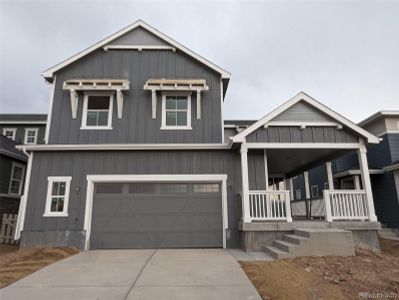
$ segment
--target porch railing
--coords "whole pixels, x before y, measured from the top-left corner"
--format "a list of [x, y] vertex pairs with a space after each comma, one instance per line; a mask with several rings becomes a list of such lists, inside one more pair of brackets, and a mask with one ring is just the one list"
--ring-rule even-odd
[[340, 220], [365, 220], [369, 218], [369, 214], [368, 209], [366, 193], [364, 190], [324, 190], [324, 196], [326, 207], [326, 217], [327, 221]]
[[256, 221], [270, 221], [285, 220], [291, 223], [292, 219], [291, 217], [290, 198], [289, 191], [249, 191], [249, 202], [250, 216], [251, 220]]
[[[291, 201], [291, 207], [292, 217], [307, 218], [305, 217], [316, 218], [324, 218], [325, 216], [325, 202], [324, 198], [320, 198], [322, 199], [305, 199], [293, 201]], [[308, 205], [305, 205], [307, 201]]]

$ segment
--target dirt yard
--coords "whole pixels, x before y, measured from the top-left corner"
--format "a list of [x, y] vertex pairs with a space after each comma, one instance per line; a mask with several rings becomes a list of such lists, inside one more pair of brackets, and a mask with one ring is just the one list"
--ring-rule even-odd
[[79, 252], [77, 249], [71, 248], [43, 248], [19, 250], [18, 246], [10, 245], [0, 245], [0, 289], [54, 262], [75, 254]]
[[306, 257], [280, 260], [271, 262], [240, 262], [243, 268], [257, 289], [263, 299], [391, 299], [399, 299], [399, 242], [380, 239], [382, 252], [375, 252], [366, 248], [356, 247], [356, 256], [352, 257]]

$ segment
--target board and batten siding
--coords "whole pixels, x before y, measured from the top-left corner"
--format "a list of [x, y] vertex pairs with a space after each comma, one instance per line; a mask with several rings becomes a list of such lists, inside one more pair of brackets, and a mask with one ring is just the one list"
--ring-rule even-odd
[[25, 138], [25, 130], [28, 129], [32, 129], [37, 128], [38, 130], [37, 140], [37, 144], [44, 144], [45, 129], [45, 125], [39, 124], [0, 124], [0, 134], [3, 134], [3, 129], [6, 128], [15, 128], [16, 130], [16, 136], [14, 142], [18, 144], [24, 144]]
[[[40, 233], [49, 235], [53, 232], [82, 232], [84, 221], [87, 181], [85, 176], [92, 174], [227, 174], [227, 195], [228, 217], [227, 247], [240, 247], [240, 235], [237, 228], [241, 215], [241, 171], [240, 154], [237, 152], [221, 150], [207, 151], [106, 151], [74, 152], [36, 152], [32, 167], [32, 174], [36, 175], [31, 177], [23, 236], [25, 240], [29, 240], [29, 234], [36, 238], [40, 238], [34, 233]], [[43, 217], [45, 207], [48, 176], [72, 176], [68, 213], [69, 217]], [[259, 177], [264, 171], [261, 166], [264, 159], [260, 156], [255, 158], [249, 155], [249, 167], [252, 171], [254, 166], [259, 167], [256, 172]], [[256, 179], [258, 186], [251, 184], [251, 189], [265, 189], [263, 174], [263, 184], [260, 178]], [[254, 181], [255, 174], [251, 171], [250, 182]], [[36, 243], [32, 237], [29, 243]]]
[[[222, 143], [223, 135], [221, 105], [220, 75], [177, 50], [176, 52], [161, 50], [140, 51], [132, 50], [111, 50], [107, 52], [99, 50], [57, 72], [55, 92], [51, 117], [49, 144], [90, 144], [113, 143]], [[77, 119], [72, 119], [71, 113], [70, 92], [62, 90], [64, 81], [74, 78], [87, 78], [126, 79], [130, 81], [130, 89], [124, 92], [123, 115], [122, 119], [118, 119], [116, 101], [113, 102], [112, 130], [81, 130], [83, 101], [82, 92], [79, 96]], [[210, 90], [201, 93], [202, 117], [199, 121], [196, 117], [196, 93], [192, 92], [192, 130], [160, 130], [162, 121], [161, 106], [161, 93], [157, 93], [157, 114], [156, 119], [152, 119], [151, 112], [151, 92], [143, 89], [144, 85], [149, 78], [187, 79], [205, 79]]]
[[247, 136], [247, 142], [272, 143], [357, 143], [359, 138], [347, 131], [333, 127], [308, 127], [301, 129], [297, 126], [274, 126], [266, 128], [262, 127]]

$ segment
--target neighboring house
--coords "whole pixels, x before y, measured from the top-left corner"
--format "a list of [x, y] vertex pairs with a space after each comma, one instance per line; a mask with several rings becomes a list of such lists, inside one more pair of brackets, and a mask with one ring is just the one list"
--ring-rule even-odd
[[364, 189], [347, 195], [348, 202], [363, 209], [350, 215], [335, 210], [337, 192], [331, 191], [326, 197], [326, 222], [310, 225], [352, 229], [352, 222], [360, 223], [357, 231], [353, 233], [355, 240], [370, 244], [377, 243], [376, 232], [379, 226], [375, 216], [365, 149], [366, 145], [379, 143], [378, 138], [302, 92], [257, 121], [223, 121], [223, 107], [230, 78], [229, 73], [142, 21], [138, 21], [44, 72], [43, 76], [52, 86], [50, 109], [44, 145], [26, 145], [17, 147], [29, 153], [25, 191], [18, 220], [16, 236], [24, 247], [43, 245], [67, 245], [84, 249], [131, 248], [208, 247], [258, 249], [272, 242], [280, 234], [305, 225], [291, 218], [289, 183], [293, 177], [312, 166], [326, 162], [328, 173], [332, 174], [330, 161], [354, 150], [358, 151]]
[[16, 144], [10, 139], [0, 134], [0, 212], [0, 221], [1, 221], [3, 214], [17, 214], [23, 189], [23, 185], [26, 167], [27, 157], [23, 152], [18, 150], [15, 148]]
[[[375, 209], [378, 220], [386, 226], [393, 228], [399, 228], [399, 111], [380, 111], [362, 121], [358, 125], [380, 138], [380, 143], [367, 148], [367, 154], [373, 194]], [[333, 162], [334, 183], [336, 188], [347, 189], [351, 189], [362, 188], [359, 166], [356, 153], [352, 152], [338, 159]], [[310, 199], [322, 198], [322, 190], [326, 188], [327, 176], [320, 166], [309, 171], [308, 183], [312, 191]], [[299, 175], [294, 182], [294, 189], [297, 191], [295, 199], [305, 198], [305, 188], [304, 175]], [[312, 193], [315, 189], [316, 193]]]
[[46, 124], [47, 118], [47, 114], [0, 114], [0, 134], [4, 135], [12, 140], [17, 144], [43, 144], [44, 142]]
[[23, 191], [23, 185], [25, 176], [27, 157], [22, 151], [15, 148], [16, 144], [44, 144], [44, 138], [47, 115], [29, 114], [0, 114], [0, 187], [0, 220], [4, 213], [8, 213], [17, 214], [20, 202], [21, 195]]

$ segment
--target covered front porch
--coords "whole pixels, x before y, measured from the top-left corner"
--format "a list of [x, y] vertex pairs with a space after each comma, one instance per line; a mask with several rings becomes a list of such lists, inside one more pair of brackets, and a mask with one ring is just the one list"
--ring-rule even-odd
[[[327, 222], [354, 221], [364, 221], [376, 222], [370, 179], [365, 147], [363, 143], [347, 144], [294, 144], [286, 145], [282, 144], [252, 143], [243, 142], [241, 146], [242, 188], [242, 223], [265, 222], [285, 222], [290, 223], [294, 220], [315, 220]], [[333, 181], [332, 160], [352, 151], [357, 151], [360, 169], [360, 179], [356, 181], [354, 189], [335, 189]], [[326, 181], [320, 196], [315, 196], [309, 183], [309, 170], [320, 165], [324, 165]], [[294, 191], [293, 178], [302, 173], [304, 180], [303, 189]], [[295, 192], [302, 193], [304, 189], [304, 196], [296, 197]], [[260, 183], [259, 180], [264, 180], [264, 184]], [[265, 187], [260, 189], [256, 187]]]

